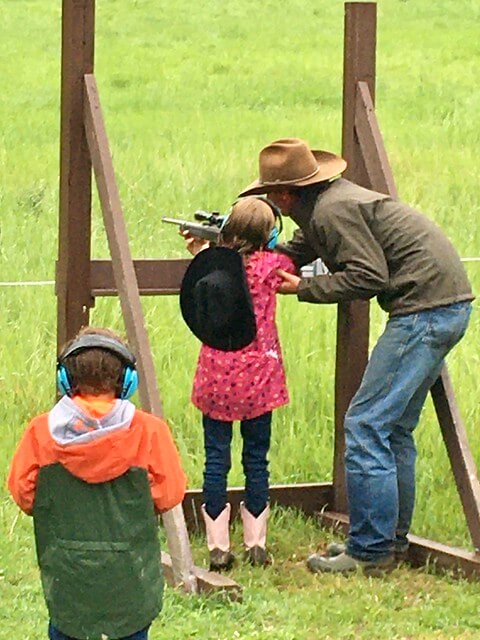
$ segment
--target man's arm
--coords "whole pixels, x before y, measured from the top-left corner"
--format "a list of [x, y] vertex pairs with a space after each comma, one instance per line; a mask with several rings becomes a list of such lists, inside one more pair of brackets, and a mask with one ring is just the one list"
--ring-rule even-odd
[[275, 247], [277, 251], [290, 257], [298, 268], [310, 263], [319, 257], [315, 251], [306, 241], [301, 229], [296, 229], [291, 240], [284, 244], [279, 244]]
[[[342, 202], [335, 205], [331, 211], [327, 211], [313, 223], [319, 241], [325, 248], [325, 255], [329, 257], [329, 262], [335, 265], [334, 273], [303, 279], [299, 282], [296, 291], [299, 300], [314, 303], [335, 303], [360, 299], [368, 299], [378, 294], [388, 286], [389, 278], [388, 266], [383, 251], [366, 222], [359, 205], [353, 202]], [[282, 290], [287, 293], [291, 293], [295, 283], [291, 283]]]

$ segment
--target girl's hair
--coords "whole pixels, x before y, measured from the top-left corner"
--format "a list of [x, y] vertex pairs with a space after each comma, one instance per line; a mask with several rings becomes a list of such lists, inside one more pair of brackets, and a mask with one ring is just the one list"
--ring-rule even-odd
[[[66, 360], [66, 364], [71, 381], [74, 395], [99, 395], [113, 392], [118, 397], [121, 390], [121, 382], [125, 365], [120, 358], [113, 353], [103, 348], [90, 348], [71, 355]], [[97, 335], [111, 338], [127, 347], [126, 342], [116, 333], [106, 328], [84, 327], [79, 332], [76, 337], [67, 344], [64, 350], [80, 337], [87, 335]]]
[[222, 245], [230, 247], [238, 251], [242, 254], [248, 254], [261, 249], [266, 245], [269, 239], [271, 232], [275, 225], [275, 216], [270, 206], [264, 201], [253, 196], [242, 198], [235, 203], [232, 208], [228, 218], [221, 232], [220, 241]]

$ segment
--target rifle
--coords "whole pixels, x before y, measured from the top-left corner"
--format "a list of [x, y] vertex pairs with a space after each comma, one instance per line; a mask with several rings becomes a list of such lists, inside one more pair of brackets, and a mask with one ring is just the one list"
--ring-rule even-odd
[[191, 235], [212, 242], [217, 242], [225, 217], [217, 212], [208, 212], [199, 210], [194, 213], [194, 218], [203, 222], [192, 222], [174, 218], [162, 217], [162, 222], [179, 225], [181, 232], [187, 231]]

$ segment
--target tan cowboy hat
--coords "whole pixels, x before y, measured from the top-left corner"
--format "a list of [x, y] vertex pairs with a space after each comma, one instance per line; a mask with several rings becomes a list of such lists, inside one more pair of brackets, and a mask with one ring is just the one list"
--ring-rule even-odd
[[260, 177], [241, 192], [240, 196], [265, 193], [275, 188], [284, 186], [301, 187], [329, 180], [341, 174], [347, 168], [347, 162], [341, 157], [329, 152], [321, 150], [311, 150], [304, 140], [296, 138], [285, 138], [273, 142], [261, 150], [259, 157], [259, 173]]

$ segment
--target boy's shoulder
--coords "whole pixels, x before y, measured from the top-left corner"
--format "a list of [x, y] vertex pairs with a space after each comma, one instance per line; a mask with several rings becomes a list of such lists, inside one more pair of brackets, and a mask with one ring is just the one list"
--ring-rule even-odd
[[50, 411], [40, 413], [31, 418], [27, 426], [27, 430], [34, 430], [39, 429], [48, 428], [48, 419]]
[[135, 422], [142, 424], [148, 427], [164, 429], [167, 428], [168, 430], [168, 424], [164, 419], [142, 409], [136, 408], [135, 412], [134, 417]]

